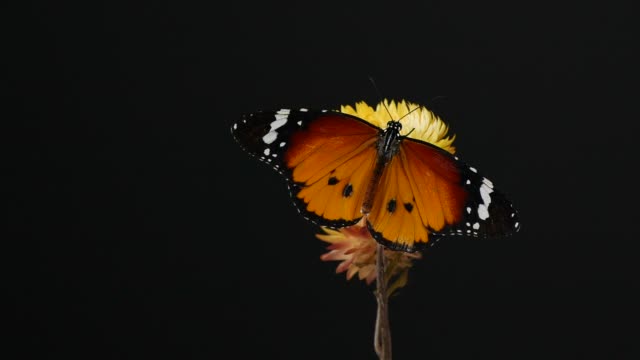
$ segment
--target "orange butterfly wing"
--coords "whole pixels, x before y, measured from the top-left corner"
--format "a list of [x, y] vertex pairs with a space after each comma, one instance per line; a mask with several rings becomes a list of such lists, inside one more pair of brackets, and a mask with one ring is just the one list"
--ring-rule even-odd
[[306, 127], [291, 136], [289, 146], [284, 158], [285, 166], [291, 170], [292, 194], [303, 214], [312, 215], [314, 221], [322, 225], [339, 226], [355, 223], [362, 217], [361, 208], [376, 160], [376, 143], [379, 130], [355, 118], [344, 119], [348, 115], [329, 113], [319, 117]]
[[383, 240], [389, 246], [397, 249], [412, 250], [417, 246], [426, 244], [429, 240], [429, 233], [442, 230], [447, 224], [455, 224], [461, 220], [463, 206], [467, 197], [467, 193], [460, 183], [460, 170], [452, 160], [452, 156], [444, 151], [433, 146], [405, 138], [401, 143], [397, 155], [387, 164], [375, 193], [371, 212], [368, 218], [369, 228], [376, 238]]

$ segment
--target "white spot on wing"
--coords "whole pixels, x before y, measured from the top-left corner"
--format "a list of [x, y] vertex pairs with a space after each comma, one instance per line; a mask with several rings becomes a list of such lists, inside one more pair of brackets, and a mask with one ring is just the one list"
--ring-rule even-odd
[[276, 118], [277, 119], [270, 124], [271, 128], [270, 131], [274, 131], [276, 130], [285, 124], [286, 124], [288, 117], [288, 115], [280, 115], [276, 114], [275, 116]]
[[492, 182], [488, 179], [487, 178], [483, 178], [483, 183], [490, 187], [491, 188], [495, 187], [494, 186]]
[[277, 132], [273, 131], [271, 131], [264, 135], [262, 139], [264, 143], [269, 144], [276, 140], [277, 136]]
[[471, 183], [469, 179], [467, 179], [466, 184], [469, 185]]
[[263, 140], [265, 144], [270, 144], [275, 141], [278, 136], [278, 133], [274, 131], [269, 131], [266, 135], [262, 137], [262, 142]]
[[478, 214], [481, 220], [485, 220], [489, 217], [488, 208], [488, 207], [491, 202], [491, 200], [490, 193], [494, 190], [487, 185], [488, 184], [483, 183], [480, 188], [480, 194], [483, 201], [483, 204], [478, 205]]
[[300, 126], [302, 125], [302, 121], [301, 120], [296, 123]]
[[468, 168], [472, 171], [472, 172], [477, 173], [477, 170], [475, 168], [471, 167]]
[[237, 123], [234, 123], [233, 125], [233, 129], [236, 130], [237, 128]]
[[272, 121], [270, 125], [270, 131], [266, 134], [262, 138], [266, 144], [270, 144], [277, 139], [278, 134], [276, 130], [286, 124], [290, 110], [286, 109], [282, 109], [277, 112], [275, 116], [276, 120]]
[[270, 154], [270, 150], [271, 149], [267, 148], [264, 150], [264, 154], [268, 156]]
[[478, 207], [478, 215], [481, 220], [486, 220], [489, 216], [488, 210], [486, 205], [482, 204], [481, 203]]
[[281, 147], [284, 147], [286, 144], [286, 142], [282, 142], [278, 145]]
[[490, 193], [493, 192], [493, 189], [487, 185], [488, 184], [483, 183], [480, 188], [480, 193], [484, 204], [488, 207], [491, 201]]
[[472, 227], [474, 228], [472, 229], [478, 230], [480, 226], [481, 225], [477, 222], [475, 222]]
[[470, 208], [472, 207], [467, 207], [466, 210], [468, 214], [470, 214], [472, 209]]
[[300, 111], [302, 112], [306, 112], [309, 110], [306, 108], [300, 108]]

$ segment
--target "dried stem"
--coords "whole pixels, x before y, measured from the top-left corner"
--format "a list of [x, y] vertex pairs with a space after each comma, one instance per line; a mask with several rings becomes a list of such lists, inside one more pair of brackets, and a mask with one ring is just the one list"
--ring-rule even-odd
[[391, 341], [391, 335], [389, 319], [388, 305], [389, 295], [387, 291], [387, 284], [385, 270], [387, 264], [383, 245], [377, 243], [376, 260], [377, 277], [376, 284], [377, 314], [375, 327], [374, 342], [374, 348], [380, 360], [392, 360]]

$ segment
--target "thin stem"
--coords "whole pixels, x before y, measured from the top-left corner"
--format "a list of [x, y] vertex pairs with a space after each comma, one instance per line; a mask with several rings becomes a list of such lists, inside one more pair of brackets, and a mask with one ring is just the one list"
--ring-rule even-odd
[[377, 275], [376, 286], [377, 312], [374, 337], [374, 348], [380, 360], [392, 360], [391, 341], [391, 335], [388, 311], [388, 303], [389, 295], [387, 291], [386, 276], [385, 272], [386, 264], [386, 259], [383, 245], [377, 243], [376, 262]]

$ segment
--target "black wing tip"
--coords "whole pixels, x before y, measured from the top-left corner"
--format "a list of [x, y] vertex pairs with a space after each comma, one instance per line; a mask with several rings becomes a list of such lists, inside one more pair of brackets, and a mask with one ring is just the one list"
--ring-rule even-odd
[[489, 208], [490, 218], [495, 221], [493, 230], [486, 234], [488, 238], [499, 238], [511, 236], [520, 231], [521, 226], [519, 213], [504, 193], [497, 193], [499, 196], [499, 200], [496, 204], [496, 210]]

